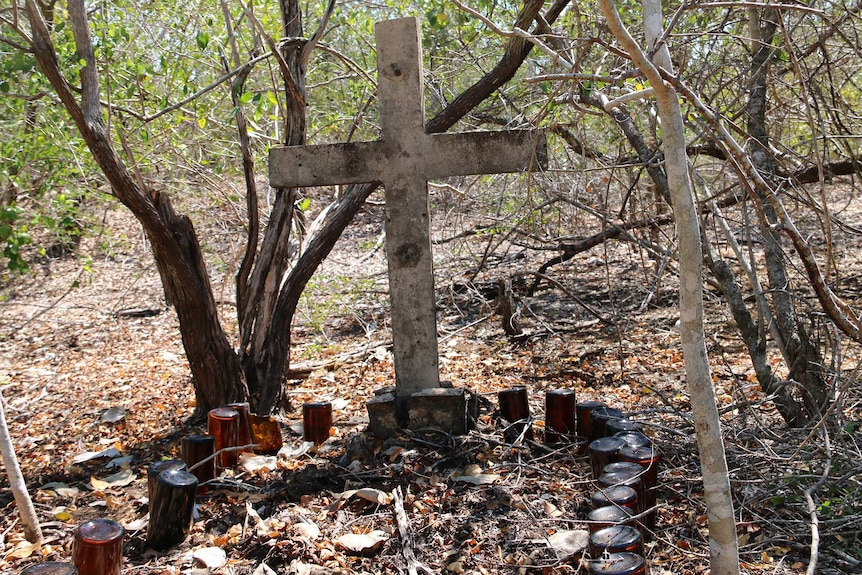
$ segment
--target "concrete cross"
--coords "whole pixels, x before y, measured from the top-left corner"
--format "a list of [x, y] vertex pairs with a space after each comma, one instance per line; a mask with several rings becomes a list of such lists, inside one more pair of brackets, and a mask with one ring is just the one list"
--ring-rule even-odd
[[385, 188], [386, 236], [397, 396], [406, 396], [439, 386], [436, 316], [427, 186], [427, 181], [451, 176], [521, 171], [537, 164], [537, 155], [544, 162], [544, 133], [525, 130], [489, 132], [426, 134], [424, 129], [423, 70], [419, 26], [416, 17], [376, 23], [375, 30], [378, 55], [378, 95], [382, 138], [378, 141], [324, 145], [272, 148], [269, 158], [270, 184], [275, 187], [302, 187], [382, 181]]

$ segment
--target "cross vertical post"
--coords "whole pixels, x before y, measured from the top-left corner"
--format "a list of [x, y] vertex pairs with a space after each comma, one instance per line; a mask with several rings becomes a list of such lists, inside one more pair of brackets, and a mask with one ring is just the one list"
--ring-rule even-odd
[[382, 137], [378, 141], [271, 148], [269, 166], [271, 186], [284, 188], [382, 181], [385, 189], [386, 219], [386, 238], [397, 397], [402, 408], [399, 424], [406, 423], [404, 406], [413, 398], [440, 387], [438, 363], [436, 311], [427, 181], [452, 176], [513, 172], [544, 165], [546, 161], [545, 139], [543, 131], [519, 130], [484, 132], [428, 134], [424, 131], [423, 67], [419, 24], [415, 17], [376, 23], [375, 32], [378, 54], [378, 96]]

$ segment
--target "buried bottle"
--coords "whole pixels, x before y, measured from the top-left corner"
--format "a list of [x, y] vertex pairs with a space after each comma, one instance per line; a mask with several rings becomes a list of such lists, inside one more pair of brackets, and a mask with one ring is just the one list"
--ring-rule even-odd
[[642, 470], [637, 472], [625, 471], [620, 471], [604, 472], [597, 480], [598, 486], [602, 488], [612, 487], [616, 485], [626, 485], [633, 488], [638, 494], [638, 506], [637, 511], [641, 512], [645, 510], [644, 506], [646, 503], [645, 485], [641, 478]]
[[150, 504], [152, 504], [153, 496], [153, 492], [158, 475], [164, 471], [175, 470], [187, 470], [187, 464], [183, 461], [179, 459], [168, 459], [155, 462], [148, 467], [147, 472], [147, 477], [148, 497]]
[[[619, 460], [639, 464], [644, 470], [641, 478], [643, 482], [645, 500], [641, 504], [642, 509], [646, 510], [655, 506], [657, 501], [656, 492], [658, 480], [658, 465], [660, 458], [659, 454], [653, 447], [624, 445], [619, 451]], [[656, 512], [652, 510], [644, 519], [644, 525], [650, 529], [654, 528], [656, 523]]]
[[613, 435], [614, 437], [618, 437], [624, 440], [628, 445], [637, 446], [651, 446], [652, 442], [649, 437], [640, 431], [621, 431]]
[[612, 553], [629, 552], [643, 555], [644, 551], [643, 536], [639, 530], [629, 525], [617, 525], [604, 528], [594, 532], [590, 536], [589, 544], [592, 557], [597, 558], [601, 556], [605, 553]]
[[597, 508], [611, 505], [629, 508], [633, 513], [637, 513], [638, 503], [637, 491], [634, 488], [623, 485], [618, 485], [613, 487], [601, 488], [594, 492], [591, 497], [591, 504], [594, 509]]
[[[238, 414], [237, 436], [236, 440], [238, 446], [252, 445], [253, 441], [250, 420], [249, 404], [245, 402], [243, 403], [231, 403], [224, 406], [225, 407], [236, 410]], [[252, 447], [248, 447], [244, 452], [253, 452]]]
[[[239, 414], [234, 408], [220, 407], [211, 410], [208, 414], [208, 433], [214, 437], [216, 452], [237, 446], [239, 430]], [[238, 460], [237, 451], [227, 450], [216, 456], [217, 468], [224, 469], [232, 468], [236, 466]]]
[[323, 443], [329, 438], [332, 425], [332, 406], [330, 402], [308, 402], [303, 404], [303, 437], [304, 441], [311, 442], [318, 446]]
[[607, 431], [607, 422], [613, 419], [622, 418], [623, 416], [622, 412], [618, 409], [606, 406], [601, 406], [594, 408], [591, 412], [590, 417], [589, 440], [592, 441], [610, 435]]
[[191, 473], [181, 470], [169, 470], [159, 474], [155, 485], [147, 534], [147, 546], [158, 551], [164, 551], [182, 542], [187, 536], [190, 530], [197, 486], [197, 478]]
[[545, 443], [550, 444], [560, 443], [565, 438], [572, 439], [576, 431], [575, 408], [576, 404], [575, 391], [568, 389], [554, 389], [546, 392], [545, 413]]
[[532, 427], [529, 421], [530, 415], [527, 393], [526, 387], [518, 386], [509, 389], [498, 391], [498, 398], [500, 414], [503, 419], [510, 424], [505, 430], [504, 435], [507, 441], [512, 443], [522, 436], [526, 439], [533, 439]]
[[72, 562], [77, 571], [78, 575], [120, 575], [123, 558], [123, 542], [125, 530], [119, 523], [110, 519], [101, 518], [82, 523], [75, 531], [74, 536], [72, 554]]
[[586, 453], [589, 441], [591, 418], [591, 414], [593, 409], [607, 406], [604, 402], [593, 400], [586, 400], [576, 404], [577, 434], [581, 442], [579, 445], [579, 454]]
[[203, 435], [192, 435], [184, 437], [181, 441], [181, 457], [191, 471], [198, 478], [198, 484], [197, 493], [202, 494], [208, 492], [209, 486], [204, 483], [214, 479], [216, 474], [216, 469], [215, 458], [206, 460], [215, 454], [215, 440], [211, 435], [205, 434]]
[[594, 575], [646, 575], [647, 572], [645, 559], [639, 554], [628, 552], [613, 553], [591, 560], [589, 567], [589, 572]]
[[630, 524], [634, 522], [632, 510], [626, 507], [621, 507], [614, 505], [608, 505], [596, 508], [590, 511], [587, 517], [588, 522], [588, 529], [590, 533], [594, 532], [607, 527], [624, 524]]
[[602, 474], [603, 468], [608, 464], [618, 460], [618, 452], [625, 444], [623, 440], [619, 438], [609, 437], [602, 437], [589, 443], [589, 455], [592, 475], [595, 480]]
[[619, 433], [626, 432], [642, 432], [643, 426], [640, 422], [634, 421], [624, 417], [619, 418], [612, 418], [606, 422], [606, 435], [613, 436]]

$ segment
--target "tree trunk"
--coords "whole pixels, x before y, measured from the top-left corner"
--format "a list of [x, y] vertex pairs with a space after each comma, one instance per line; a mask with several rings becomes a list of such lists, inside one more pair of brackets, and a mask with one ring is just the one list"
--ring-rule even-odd
[[0, 392], [0, 454], [10, 485], [24, 530], [25, 538], [31, 543], [42, 543], [43, 537], [38, 518], [23, 477], [9, 432], [5, 415], [4, 400]]
[[34, 56], [72, 118], [103, 173], [111, 184], [113, 193], [135, 216], [142, 225], [151, 244], [164, 287], [167, 303], [176, 307], [185, 349], [192, 373], [197, 399], [197, 416], [228, 402], [244, 400], [247, 394], [237, 358], [219, 322], [214, 298], [193, 226], [188, 218], [175, 213], [166, 196], [142, 189], [118, 156], [102, 119], [99, 98], [99, 86], [85, 5], [82, 0], [70, 0], [68, 7], [79, 58], [86, 63], [81, 72], [81, 103], [77, 100], [71, 87], [61, 72], [46, 22], [35, 0], [27, 0], [26, 7], [31, 27]]
[[705, 502], [709, 519], [711, 566], [713, 575], [733, 575], [739, 572], [737, 540], [730, 484], [716, 400], [712, 384], [704, 337], [702, 287], [702, 258], [699, 224], [689, 180], [683, 119], [676, 91], [662, 80], [656, 64], [672, 72], [672, 66], [666, 44], [654, 46], [662, 31], [660, 0], [643, 0], [644, 21], [648, 50], [655, 50], [654, 65], [626, 30], [612, 0], [600, 0], [600, 5], [612, 32], [654, 88], [663, 130], [666, 171], [678, 236], [680, 258], [680, 335], [703, 476]]
[[[778, 344], [783, 345], [789, 362], [789, 379], [798, 383], [804, 392], [801, 402], [805, 409], [788, 411], [786, 419], [789, 426], [798, 427], [819, 418], [828, 401], [823, 370], [823, 361], [818, 349], [812, 344], [804, 324], [798, 316], [786, 267], [780, 232], [773, 227], [779, 220], [771, 202], [758, 190], [763, 211], [760, 229], [763, 240], [765, 261], [776, 323], [782, 340]], [[759, 10], [751, 8], [748, 13], [754, 53], [751, 64], [748, 109], [748, 131], [751, 136], [747, 150], [753, 164], [773, 189], [777, 189], [774, 179], [776, 167], [769, 149], [769, 137], [767, 122], [769, 63], [774, 53], [772, 42], [777, 30], [776, 18], [781, 16], [774, 10]], [[778, 394], [778, 403], [795, 402], [788, 386], [779, 386], [774, 378], [769, 381], [758, 380], [765, 392]]]

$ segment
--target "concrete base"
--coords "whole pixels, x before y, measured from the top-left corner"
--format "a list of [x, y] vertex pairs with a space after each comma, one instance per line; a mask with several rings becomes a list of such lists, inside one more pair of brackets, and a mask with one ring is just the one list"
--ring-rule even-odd
[[436, 429], [452, 435], [465, 435], [473, 419], [468, 417], [468, 394], [465, 390], [448, 387], [441, 387], [424, 390], [404, 397], [398, 397], [387, 389], [366, 402], [369, 416], [369, 429], [375, 436], [384, 438], [395, 436], [399, 430], [406, 429], [417, 431], [424, 429]]

